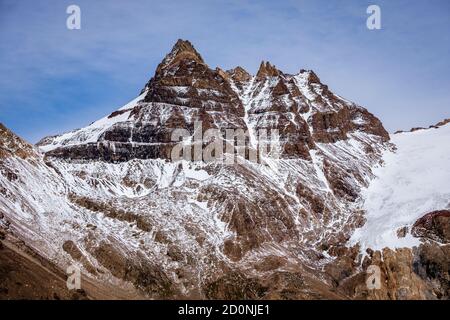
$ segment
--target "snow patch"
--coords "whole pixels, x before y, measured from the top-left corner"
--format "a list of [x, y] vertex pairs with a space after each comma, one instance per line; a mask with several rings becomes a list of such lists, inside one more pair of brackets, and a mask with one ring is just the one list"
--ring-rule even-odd
[[397, 147], [397, 152], [385, 152], [383, 157], [384, 165], [374, 169], [374, 174], [378, 177], [370, 183], [369, 188], [363, 189], [362, 194], [367, 221], [363, 227], [355, 231], [350, 242], [354, 244], [360, 242], [363, 248], [381, 249], [385, 247], [411, 247], [418, 244], [419, 240], [409, 235], [404, 238], [398, 238], [396, 234], [397, 229], [404, 226], [411, 226], [417, 219], [430, 212], [447, 208], [450, 201], [450, 124], [437, 129], [422, 130], [414, 132], [391, 135], [392, 141]]

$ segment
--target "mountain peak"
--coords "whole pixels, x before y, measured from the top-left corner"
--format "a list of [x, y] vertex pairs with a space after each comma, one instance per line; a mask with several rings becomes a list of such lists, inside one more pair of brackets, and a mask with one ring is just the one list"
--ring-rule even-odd
[[239, 66], [236, 67], [225, 72], [234, 80], [239, 82], [246, 81], [250, 80], [252, 76], [243, 68]]
[[156, 71], [157, 73], [163, 70], [173, 66], [179, 62], [183, 60], [190, 60], [194, 61], [198, 63], [205, 64], [204, 60], [201, 56], [196, 50], [192, 44], [192, 43], [187, 40], [178, 39], [170, 52], [163, 60], [159, 65]]
[[180, 52], [187, 51], [192, 52], [198, 55], [198, 54], [191, 42], [187, 40], [179, 39], [178, 39], [171, 51], [172, 52]]
[[262, 61], [260, 65], [259, 69], [256, 76], [259, 78], [271, 77], [280, 75], [281, 73], [281, 71], [279, 70], [273, 65], [269, 62]]

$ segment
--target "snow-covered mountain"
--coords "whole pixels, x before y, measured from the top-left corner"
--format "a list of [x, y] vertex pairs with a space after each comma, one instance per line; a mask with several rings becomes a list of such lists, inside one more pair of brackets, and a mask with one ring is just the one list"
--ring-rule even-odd
[[[136, 99], [87, 127], [57, 136], [44, 138], [34, 148], [2, 126], [0, 145], [0, 225], [7, 238], [23, 241], [33, 252], [62, 269], [75, 263], [81, 266], [88, 296], [96, 299], [100, 282], [111, 285], [120, 297], [175, 298], [263, 298], [286, 299], [321, 298], [392, 298], [431, 297], [430, 289], [410, 272], [418, 291], [398, 294], [396, 285], [390, 285], [381, 296], [362, 288], [368, 259], [382, 265], [386, 260], [375, 261], [373, 252], [364, 258], [359, 252], [368, 247], [380, 250], [393, 229], [413, 223], [420, 215], [419, 210], [408, 212], [408, 200], [423, 202], [408, 191], [410, 197], [398, 200], [388, 198], [403, 185], [394, 175], [418, 171], [423, 158], [398, 172], [396, 167], [411, 151], [407, 136], [421, 133], [395, 135], [392, 141], [379, 120], [365, 109], [331, 92], [312, 71], [302, 70], [296, 75], [285, 74], [266, 61], [254, 76], [239, 67], [231, 70], [211, 69], [188, 41], [179, 40], [157, 68], [155, 73]], [[262, 129], [278, 129], [282, 157], [255, 163], [242, 158], [232, 164], [196, 161], [171, 161], [171, 152], [176, 144], [170, 137], [175, 129], [184, 129], [195, 137], [194, 124], [202, 121], [202, 134], [208, 129], [241, 129], [249, 131], [244, 150], [248, 153], [259, 148], [257, 134]], [[448, 167], [448, 153], [438, 152], [435, 159], [443, 168]], [[447, 125], [435, 130], [444, 145]], [[403, 264], [409, 254], [392, 252], [393, 257]], [[419, 178], [408, 178], [406, 185], [414, 190]], [[445, 197], [447, 193], [435, 193], [430, 187], [428, 197]], [[394, 205], [403, 214], [401, 219], [392, 216]], [[445, 209], [434, 203], [422, 209]], [[188, 148], [195, 148], [193, 139], [187, 139]], [[385, 226], [379, 223], [380, 219], [390, 222]], [[396, 278], [389, 278], [386, 283], [397, 282]]]

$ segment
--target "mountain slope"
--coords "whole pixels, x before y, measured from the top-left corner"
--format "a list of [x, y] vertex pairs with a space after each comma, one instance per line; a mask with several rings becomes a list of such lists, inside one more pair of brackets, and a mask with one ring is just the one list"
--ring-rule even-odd
[[[62, 269], [74, 263], [81, 266], [84, 277], [136, 292], [147, 298], [214, 298], [231, 299], [248, 298], [300, 299], [321, 298], [351, 298], [355, 293], [346, 291], [342, 283], [355, 274], [363, 273], [359, 246], [349, 247], [347, 242], [355, 229], [365, 224], [362, 193], [375, 176], [371, 169], [381, 164], [383, 154], [394, 148], [380, 121], [364, 108], [332, 93], [312, 71], [301, 70], [297, 75], [287, 75], [266, 61], [254, 77], [240, 67], [231, 70], [211, 69], [189, 41], [179, 40], [161, 63], [138, 97], [120, 109], [84, 128], [57, 136], [41, 139], [36, 148], [25, 143], [6, 129], [2, 131], [0, 166], [0, 197], [1, 226]], [[232, 144], [233, 163], [173, 160], [170, 153], [178, 142], [171, 139], [175, 129], [183, 129], [190, 134], [184, 143], [188, 151], [196, 148], [195, 135], [211, 129], [241, 129], [248, 132], [244, 146], [235, 145], [235, 141], [217, 138], [222, 146]], [[245, 157], [260, 148], [264, 141], [258, 139], [262, 128], [279, 131], [280, 159], [258, 155], [258, 163]], [[201, 130], [194, 131], [196, 122], [202, 122]], [[233, 154], [240, 148], [246, 151], [242, 154]]]

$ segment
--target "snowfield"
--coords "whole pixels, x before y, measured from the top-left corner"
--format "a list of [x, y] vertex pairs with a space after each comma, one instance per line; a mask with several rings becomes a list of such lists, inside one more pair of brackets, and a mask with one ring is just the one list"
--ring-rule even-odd
[[369, 188], [363, 189], [362, 194], [367, 221], [363, 227], [356, 230], [350, 241], [353, 244], [359, 242], [362, 246], [362, 250], [369, 247], [373, 249], [408, 247], [416, 246], [420, 242], [409, 233], [405, 238], [398, 238], [396, 232], [400, 227], [413, 225], [416, 220], [425, 214], [435, 210], [450, 209], [450, 123], [436, 129], [428, 129], [391, 135], [392, 141], [397, 147], [396, 151], [386, 151], [383, 157], [385, 164], [374, 169], [374, 174], [378, 177], [370, 183]]
[[101, 135], [109, 128], [115, 124], [127, 121], [133, 108], [143, 99], [147, 93], [146, 91], [117, 110], [124, 113], [114, 116], [108, 115], [96, 121], [84, 128], [78, 129], [62, 134], [62, 135], [53, 137], [51, 143], [38, 146], [41, 152], [47, 152], [63, 146], [72, 145], [77, 145], [87, 143], [93, 143], [98, 142]]

